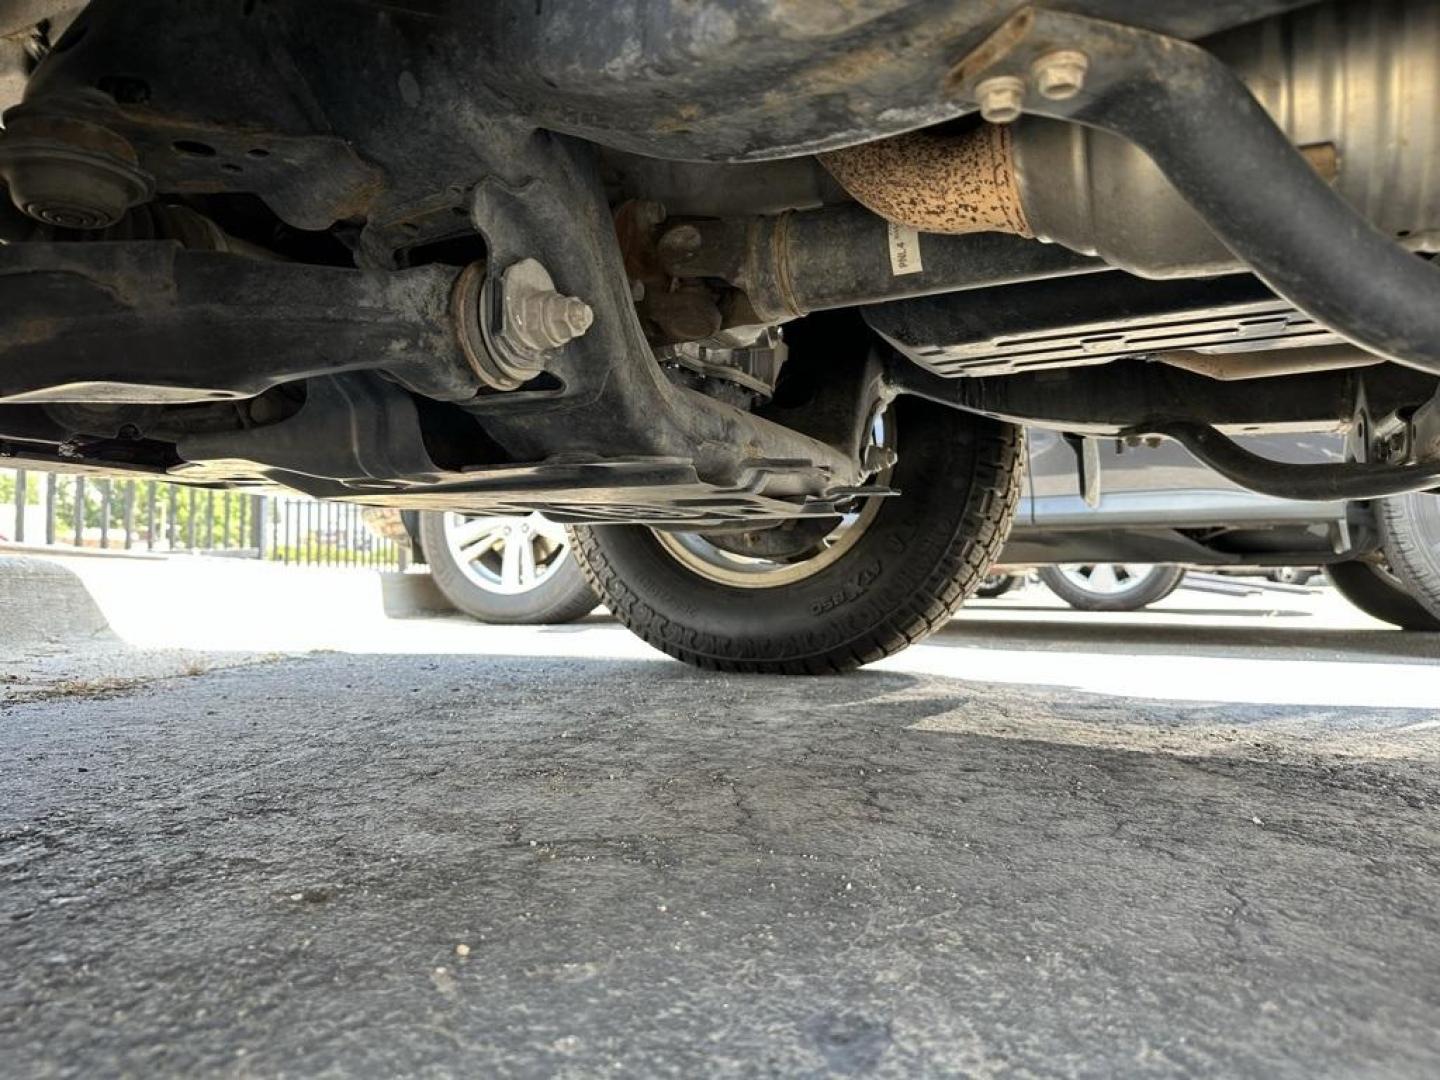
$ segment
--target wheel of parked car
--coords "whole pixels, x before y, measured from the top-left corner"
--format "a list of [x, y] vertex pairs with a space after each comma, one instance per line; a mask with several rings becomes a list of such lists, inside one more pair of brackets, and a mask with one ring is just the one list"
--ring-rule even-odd
[[1440, 619], [1420, 603], [1388, 566], [1350, 560], [1327, 567], [1326, 573], [1336, 590], [1356, 607], [1372, 617], [1405, 630], [1433, 632], [1440, 631]]
[[975, 589], [974, 595], [979, 598], [988, 599], [997, 598], [1011, 591], [1019, 585], [1023, 579], [1021, 575], [1009, 574], [992, 574], [986, 576], [979, 586]]
[[1174, 592], [1184, 579], [1185, 571], [1178, 567], [1162, 565], [1108, 564], [1079, 564], [1042, 567], [1039, 571], [1040, 580], [1071, 607], [1088, 611], [1135, 611], [1159, 601]]
[[597, 605], [597, 598], [576, 562], [566, 529], [537, 513], [515, 517], [431, 512], [420, 515], [420, 539], [436, 586], [461, 611], [485, 622], [518, 624], [563, 623], [583, 617]]
[[1378, 501], [1377, 508], [1388, 563], [1411, 597], [1435, 619], [1440, 621], [1440, 496], [1426, 493], [1414, 493]]
[[1327, 573], [1337, 590], [1355, 606], [1375, 618], [1410, 631], [1440, 632], [1440, 496], [1418, 493], [1375, 501], [1374, 507], [1382, 536], [1384, 563], [1350, 562], [1329, 566]]
[[904, 397], [886, 415], [876, 437], [897, 452], [897, 463], [875, 479], [901, 491], [900, 496], [857, 500], [845, 516], [797, 521], [751, 532], [677, 533], [624, 524], [572, 528], [577, 551], [591, 583], [617, 617], [633, 631], [672, 656], [700, 666], [731, 671], [818, 674], [846, 671], [894, 653], [941, 626], [983, 577], [1005, 539], [1019, 494], [1023, 435], [1018, 427]]

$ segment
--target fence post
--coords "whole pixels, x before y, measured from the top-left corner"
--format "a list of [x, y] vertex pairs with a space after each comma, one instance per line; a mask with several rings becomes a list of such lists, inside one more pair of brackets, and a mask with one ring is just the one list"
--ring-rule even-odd
[[15, 519], [14, 540], [18, 543], [23, 543], [25, 539], [25, 512], [28, 499], [28, 471], [22, 468], [16, 470], [15, 475], [16, 488], [15, 505]]
[[108, 541], [110, 520], [112, 507], [112, 482], [108, 477], [98, 481], [101, 492], [100, 528], [100, 546], [102, 550], [108, 551], [109, 547]]
[[158, 484], [155, 480], [151, 480], [148, 485], [147, 506], [147, 550], [153, 552], [156, 545], [156, 527]]
[[47, 545], [54, 545], [56, 541], [56, 519], [58, 478], [55, 473], [51, 472], [46, 474], [45, 509], [45, 541]]
[[85, 479], [82, 475], [76, 477], [75, 492], [75, 509], [74, 546], [83, 547], [85, 523]]
[[124, 550], [132, 550], [135, 519], [136, 481], [130, 479], [126, 484], [123, 506]]
[[266, 538], [268, 529], [269, 507], [266, 496], [258, 494], [253, 494], [248, 496], [251, 501], [251, 532], [257, 559], [263, 560], [265, 556]]

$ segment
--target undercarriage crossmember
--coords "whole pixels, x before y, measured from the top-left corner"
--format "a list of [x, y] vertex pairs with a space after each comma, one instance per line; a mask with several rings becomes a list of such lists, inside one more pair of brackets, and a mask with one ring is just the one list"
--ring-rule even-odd
[[[892, 495], [876, 433], [898, 395], [1082, 434], [1169, 435], [1242, 484], [1299, 498], [1363, 498], [1434, 487], [1440, 477], [1440, 237], [1426, 180], [1408, 184], [1384, 211], [1360, 205], [1382, 163], [1344, 152], [1350, 132], [1313, 100], [1345, 96], [1324, 79], [1358, 78], [1369, 50], [1420, 86], [1431, 87], [1440, 16], [1426, 0], [1306, 5], [1287, 0], [1069, 4], [1065, 12], [944, 0], [823, 6], [740, 0], [685, 6], [614, 0], [581, 20], [565, 5], [322, 1], [292, 6], [208, 0], [93, 0], [62, 33], [47, 20], [29, 28], [38, 58], [0, 136], [0, 291], [0, 455], [51, 464], [148, 471], [199, 484], [284, 484], [316, 496], [422, 508], [547, 513], [561, 520], [713, 525], [831, 516]], [[1239, 453], [1225, 433], [1306, 427], [1350, 430], [1355, 461], [1309, 474]], [[1385, 127], [1405, 174], [1438, 175], [1424, 123]], [[1129, 226], [1106, 192], [1157, 191], [1143, 226]], [[1246, 35], [1302, 41], [1274, 71], [1273, 49], [1246, 49]]]

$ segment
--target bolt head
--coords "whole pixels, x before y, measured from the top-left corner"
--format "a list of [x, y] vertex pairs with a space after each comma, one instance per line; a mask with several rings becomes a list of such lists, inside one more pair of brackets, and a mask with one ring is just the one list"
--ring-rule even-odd
[[982, 118], [990, 123], [1003, 124], [1010, 123], [1019, 118], [1023, 110], [1026, 88], [1024, 80], [1014, 76], [993, 76], [982, 81], [976, 86], [975, 95], [979, 105]]
[[572, 338], [579, 337], [585, 334], [594, 322], [594, 310], [581, 299], [573, 297], [563, 297], [561, 322]]
[[870, 443], [865, 449], [862, 458], [862, 467], [867, 473], [875, 474], [893, 466], [898, 460], [898, 456], [894, 450], [888, 447]]
[[507, 269], [501, 281], [503, 322], [499, 337], [511, 347], [538, 353], [562, 346], [586, 333], [594, 322], [595, 313], [582, 298], [560, 295], [547, 271], [534, 259], [525, 259]]
[[663, 260], [673, 263], [682, 262], [694, 255], [703, 243], [702, 232], [693, 224], [681, 224], [666, 231], [657, 242], [657, 249]]
[[1089, 62], [1085, 54], [1076, 50], [1056, 50], [1037, 59], [1032, 66], [1031, 72], [1037, 91], [1048, 100], [1061, 101], [1071, 99], [1083, 89]]

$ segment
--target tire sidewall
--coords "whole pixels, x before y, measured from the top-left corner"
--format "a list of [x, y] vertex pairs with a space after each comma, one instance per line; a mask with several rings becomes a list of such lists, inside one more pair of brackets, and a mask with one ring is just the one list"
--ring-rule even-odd
[[[1007, 532], [1019, 483], [1009, 492], [1005, 526], [964, 558], [955, 560], [956, 550], [969, 547], [980, 500], [992, 498], [993, 478], [976, 477], [978, 440], [994, 440], [1008, 425], [978, 417], [957, 424], [952, 410], [905, 398], [896, 405], [900, 456], [890, 483], [903, 494], [884, 499], [869, 527], [849, 551], [808, 578], [778, 587], [751, 590], [706, 579], [673, 558], [649, 528], [623, 525], [587, 526], [583, 530], [611, 578], [663, 625], [657, 628], [669, 648], [680, 648], [690, 660], [741, 663], [802, 661], [855, 649], [864, 663], [878, 638], [908, 633], [930, 597], [955, 593], [951, 610], [980, 582]], [[586, 543], [577, 548], [589, 562]], [[913, 444], [925, 452], [906, 451]]]
[[1358, 561], [1348, 561], [1326, 567], [1326, 576], [1338, 593], [1359, 610], [1377, 620], [1405, 630], [1418, 631], [1440, 631], [1440, 618], [1433, 615], [1410, 594], [1400, 581], [1392, 577], [1378, 566]]
[[1440, 621], [1440, 494], [1413, 493], [1381, 500], [1377, 504], [1377, 515], [1387, 562], [1404, 587], [1409, 597], [1436, 619]]

